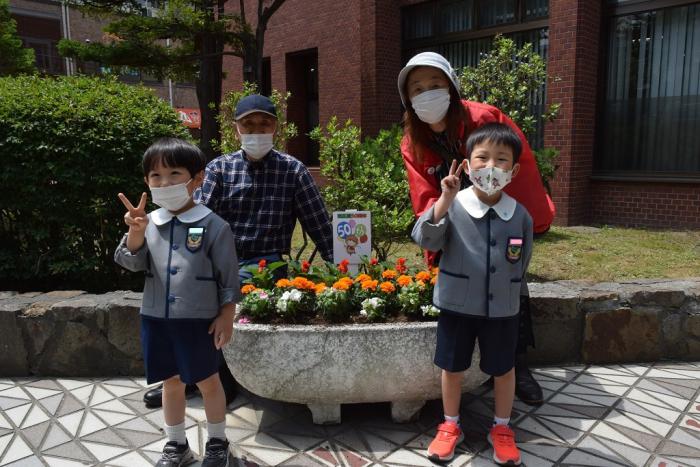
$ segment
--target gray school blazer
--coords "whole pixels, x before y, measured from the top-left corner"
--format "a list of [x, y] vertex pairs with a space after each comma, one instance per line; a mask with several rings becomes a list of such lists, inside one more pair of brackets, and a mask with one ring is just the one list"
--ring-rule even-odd
[[126, 246], [126, 234], [115, 251], [114, 259], [121, 266], [131, 271], [144, 271], [146, 276], [141, 309], [141, 314], [152, 318], [193, 319], [212, 319], [218, 315], [220, 307], [225, 304], [238, 301], [240, 296], [237, 259], [234, 238], [228, 223], [203, 205], [197, 205], [191, 209], [176, 216], [161, 208], [149, 214], [149, 223], [146, 229], [144, 246], [132, 254]]
[[[492, 210], [482, 203], [480, 219], [469, 214], [463, 203], [456, 201], [451, 204], [446, 215], [436, 224], [432, 223], [434, 206], [421, 215], [414, 226], [411, 237], [423, 248], [433, 251], [442, 251], [439, 266], [439, 273], [433, 296], [433, 304], [443, 311], [477, 317], [506, 318], [519, 314], [520, 294], [527, 294], [527, 286], [524, 277], [532, 254], [533, 223], [531, 217], [524, 207], [503, 193], [502, 200]], [[512, 203], [508, 209], [499, 209], [508, 204]], [[468, 190], [459, 193], [458, 197]]]

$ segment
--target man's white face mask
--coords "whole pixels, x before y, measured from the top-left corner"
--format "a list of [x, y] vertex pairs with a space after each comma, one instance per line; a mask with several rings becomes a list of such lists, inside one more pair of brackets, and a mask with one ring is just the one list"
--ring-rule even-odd
[[241, 146], [246, 155], [255, 160], [260, 160], [270, 152], [273, 148], [273, 133], [249, 134], [242, 134], [239, 132], [241, 142]]

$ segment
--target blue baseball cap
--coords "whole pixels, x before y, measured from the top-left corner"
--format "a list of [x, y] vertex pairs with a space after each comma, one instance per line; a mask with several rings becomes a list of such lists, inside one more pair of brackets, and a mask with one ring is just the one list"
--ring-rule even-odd
[[273, 103], [269, 98], [258, 94], [254, 94], [243, 97], [236, 106], [234, 119], [238, 120], [252, 113], [261, 112], [269, 115], [275, 118], [277, 118], [275, 105]]

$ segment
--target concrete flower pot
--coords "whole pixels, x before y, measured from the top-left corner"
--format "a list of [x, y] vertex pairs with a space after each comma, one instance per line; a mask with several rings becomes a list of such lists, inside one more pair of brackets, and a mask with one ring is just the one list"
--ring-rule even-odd
[[[441, 398], [440, 371], [433, 363], [437, 323], [431, 322], [415, 323], [344, 325], [337, 326], [240, 324], [235, 326], [232, 340], [224, 350], [226, 361], [237, 381], [248, 390], [260, 396], [281, 401], [306, 404], [312, 412], [314, 424], [340, 423], [340, 405], [346, 403], [391, 402], [392, 419], [398, 423], [415, 419], [426, 400]], [[462, 391], [473, 389], [486, 381], [487, 377], [478, 367], [478, 348], [474, 355], [472, 366], [465, 374]]]

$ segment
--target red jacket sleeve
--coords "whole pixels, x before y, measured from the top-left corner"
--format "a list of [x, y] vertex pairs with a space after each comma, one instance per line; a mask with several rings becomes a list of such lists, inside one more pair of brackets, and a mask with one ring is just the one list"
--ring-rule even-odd
[[401, 146], [401, 151], [403, 159], [407, 172], [410, 196], [414, 212], [417, 218], [421, 215], [435, 203], [441, 194], [440, 188], [436, 183], [436, 178], [427, 172], [428, 167], [438, 165], [439, 160], [432, 164], [427, 160], [420, 164], [411, 149], [410, 140], [407, 135], [402, 139]]
[[509, 125], [518, 135], [522, 143], [522, 152], [519, 160], [520, 170], [518, 174], [504, 190], [526, 208], [533, 219], [533, 229], [535, 233], [542, 233], [547, 231], [551, 226], [555, 213], [555, 207], [544, 187], [539, 173], [534, 155], [525, 136], [515, 123], [497, 108], [491, 106], [491, 112], [498, 122]]

